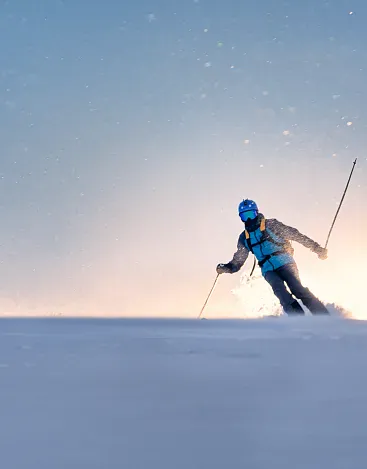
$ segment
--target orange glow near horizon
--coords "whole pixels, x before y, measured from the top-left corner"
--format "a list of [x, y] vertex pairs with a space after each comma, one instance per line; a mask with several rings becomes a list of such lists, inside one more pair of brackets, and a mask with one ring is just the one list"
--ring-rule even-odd
[[[302, 282], [307, 287], [325, 304], [332, 304], [345, 310], [350, 318], [361, 320], [367, 320], [367, 311], [362, 282], [362, 269], [357, 267], [353, 262], [339, 265], [335, 262], [331, 261], [329, 265], [327, 261], [314, 268], [304, 268], [300, 271]], [[232, 292], [242, 306], [244, 316], [253, 318], [277, 314], [281, 312], [280, 304], [274, 296], [269, 286], [257, 271], [252, 279], [248, 280], [248, 275], [242, 275], [240, 285], [232, 290]]]

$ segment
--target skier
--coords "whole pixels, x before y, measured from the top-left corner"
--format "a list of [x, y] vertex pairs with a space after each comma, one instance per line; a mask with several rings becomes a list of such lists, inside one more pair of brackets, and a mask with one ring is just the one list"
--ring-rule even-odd
[[[231, 261], [226, 264], [217, 264], [217, 274], [238, 272], [246, 261], [250, 251], [255, 255], [264, 278], [269, 283], [280, 302], [286, 314], [305, 314], [297, 299], [301, 300], [306, 307], [314, 314], [329, 314], [328, 310], [310, 290], [302, 285], [297, 266], [293, 257], [293, 250], [290, 241], [298, 242], [315, 253], [323, 260], [327, 258], [327, 250], [314, 241], [302, 234], [295, 228], [285, 225], [276, 219], [265, 219], [264, 215], [259, 212], [257, 205], [253, 200], [245, 199], [239, 205], [238, 210], [239, 216], [244, 223], [245, 229], [240, 235], [238, 240], [237, 249]], [[285, 284], [289, 287], [290, 293], [288, 291]]]

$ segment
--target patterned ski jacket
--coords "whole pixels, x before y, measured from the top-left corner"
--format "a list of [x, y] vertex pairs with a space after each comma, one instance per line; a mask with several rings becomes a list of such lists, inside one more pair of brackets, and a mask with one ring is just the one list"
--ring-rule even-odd
[[229, 273], [234, 273], [240, 270], [247, 259], [250, 251], [254, 254], [264, 276], [268, 271], [275, 270], [284, 265], [295, 262], [293, 256], [293, 249], [290, 241], [296, 241], [312, 251], [316, 252], [322, 248], [319, 244], [301, 233], [295, 228], [286, 225], [275, 219], [270, 219], [266, 220], [262, 214], [259, 214], [260, 224], [252, 231], [245, 230], [240, 234], [237, 245], [237, 251], [235, 252], [231, 261], [225, 265]]

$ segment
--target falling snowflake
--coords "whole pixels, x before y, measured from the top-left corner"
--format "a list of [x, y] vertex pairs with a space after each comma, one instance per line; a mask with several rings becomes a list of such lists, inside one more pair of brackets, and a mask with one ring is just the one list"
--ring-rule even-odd
[[147, 18], [148, 22], [151, 23], [155, 21], [156, 21], [156, 17], [155, 14], [151, 13], [149, 14], [148, 14], [146, 18]]
[[245, 139], [244, 142], [244, 144], [248, 145], [250, 142], [250, 140], [249, 139]]
[[348, 121], [347, 124], [347, 126], [352, 126], [353, 124], [353, 122], [352, 121]]
[[211, 62], [206, 62], [204, 65], [206, 68], [211, 67]]
[[290, 131], [289, 130], [285, 130], [281, 133], [285, 136], [286, 136], [290, 135]]

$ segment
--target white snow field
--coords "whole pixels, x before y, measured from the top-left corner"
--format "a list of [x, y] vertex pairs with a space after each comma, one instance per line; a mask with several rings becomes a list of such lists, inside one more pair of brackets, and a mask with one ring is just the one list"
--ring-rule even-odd
[[332, 317], [325, 318], [303, 317], [237, 321], [118, 319], [0, 319], [0, 462], [3, 469], [302, 469], [367, 469], [367, 322]]

